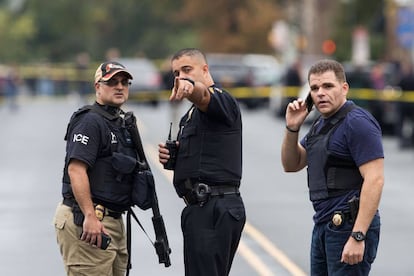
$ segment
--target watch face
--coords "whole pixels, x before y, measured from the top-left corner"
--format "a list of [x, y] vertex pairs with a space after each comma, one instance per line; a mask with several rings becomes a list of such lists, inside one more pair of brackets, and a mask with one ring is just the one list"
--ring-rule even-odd
[[362, 232], [358, 231], [359, 232], [353, 232], [352, 235], [353, 238], [358, 241], [362, 241], [365, 240], [365, 236]]

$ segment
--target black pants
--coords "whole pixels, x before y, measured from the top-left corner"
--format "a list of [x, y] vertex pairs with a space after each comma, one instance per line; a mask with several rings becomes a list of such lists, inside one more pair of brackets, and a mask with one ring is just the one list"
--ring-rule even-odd
[[184, 242], [184, 254], [185, 276], [226, 276], [229, 274], [233, 259], [237, 249], [241, 235], [246, 219], [244, 205], [241, 197], [235, 193], [231, 195], [219, 196], [211, 197], [209, 201], [202, 206], [198, 205], [191, 205], [184, 208], [181, 219]]

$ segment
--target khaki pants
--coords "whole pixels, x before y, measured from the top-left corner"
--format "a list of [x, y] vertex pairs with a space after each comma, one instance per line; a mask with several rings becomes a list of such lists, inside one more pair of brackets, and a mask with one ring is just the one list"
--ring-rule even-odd
[[93, 247], [79, 239], [82, 231], [82, 227], [76, 226], [73, 221], [73, 215], [70, 207], [60, 203], [57, 207], [54, 219], [57, 240], [66, 270], [68, 276], [107, 276], [123, 276], [126, 272], [128, 257], [126, 244], [125, 227], [122, 218], [115, 219], [106, 215], [102, 221], [112, 240], [110, 244], [106, 250], [102, 250], [98, 248]]

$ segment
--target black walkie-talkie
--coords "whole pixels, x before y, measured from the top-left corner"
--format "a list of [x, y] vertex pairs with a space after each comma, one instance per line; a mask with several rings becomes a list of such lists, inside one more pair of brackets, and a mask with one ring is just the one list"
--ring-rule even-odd
[[172, 140], [171, 136], [172, 126], [172, 121], [170, 124], [170, 128], [168, 138], [165, 144], [166, 144], [166, 147], [169, 151], [170, 158], [168, 160], [164, 165], [164, 169], [173, 170], [174, 170], [176, 161], [177, 153], [178, 148], [175, 140]]

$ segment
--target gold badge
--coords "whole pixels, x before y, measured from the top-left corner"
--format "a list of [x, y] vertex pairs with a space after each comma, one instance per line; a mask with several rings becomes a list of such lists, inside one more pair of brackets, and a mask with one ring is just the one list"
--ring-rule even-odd
[[101, 205], [96, 205], [95, 208], [95, 213], [98, 220], [101, 221], [103, 220], [105, 212], [105, 207]]
[[338, 226], [342, 224], [342, 218], [341, 214], [337, 213], [333, 216], [332, 221], [332, 223], [336, 226]]

